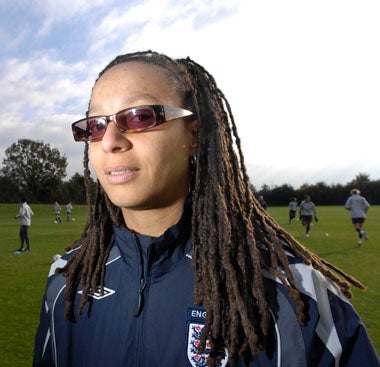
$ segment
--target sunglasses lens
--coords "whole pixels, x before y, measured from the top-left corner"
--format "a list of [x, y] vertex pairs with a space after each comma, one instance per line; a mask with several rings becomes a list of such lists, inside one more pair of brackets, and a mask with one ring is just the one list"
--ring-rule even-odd
[[89, 117], [88, 122], [89, 129], [91, 136], [91, 140], [93, 140], [100, 139], [104, 134], [106, 130], [107, 124], [106, 120], [103, 118], [93, 118]]
[[75, 141], [84, 141], [88, 140], [87, 121], [88, 120], [84, 119], [79, 121], [78, 121], [72, 125], [72, 130]]
[[147, 129], [156, 125], [156, 115], [153, 109], [146, 106], [139, 107], [134, 108], [119, 112], [116, 116], [117, 123], [121, 131], [139, 131]]

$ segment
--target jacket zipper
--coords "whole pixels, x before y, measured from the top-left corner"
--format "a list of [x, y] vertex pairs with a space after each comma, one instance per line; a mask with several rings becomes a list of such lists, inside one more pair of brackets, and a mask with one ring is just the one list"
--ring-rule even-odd
[[136, 328], [136, 345], [135, 356], [134, 361], [136, 365], [141, 366], [141, 345], [143, 325], [142, 326], [143, 321], [143, 317], [139, 317], [143, 311], [144, 303], [144, 293], [146, 286], [145, 274], [144, 265], [145, 267], [143, 253], [141, 245], [140, 240], [137, 234], [134, 234], [135, 243], [139, 254], [140, 260], [140, 283], [138, 291], [138, 299], [136, 308], [134, 314], [137, 320], [136, 321], [138, 326]]
[[134, 316], [136, 317], [140, 316], [144, 306], [144, 293], [146, 286], [145, 276], [144, 271], [144, 259], [143, 255], [140, 241], [137, 235], [135, 233], [134, 236], [136, 242], [140, 257], [140, 264], [141, 268], [140, 279], [140, 285], [138, 293], [138, 302]]

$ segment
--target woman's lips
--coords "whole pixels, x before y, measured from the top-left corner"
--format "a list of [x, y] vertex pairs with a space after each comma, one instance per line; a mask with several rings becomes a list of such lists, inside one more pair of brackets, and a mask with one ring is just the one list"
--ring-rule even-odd
[[107, 181], [111, 184], [119, 184], [127, 182], [131, 180], [136, 177], [139, 171], [137, 168], [125, 167], [110, 167], [105, 170]]

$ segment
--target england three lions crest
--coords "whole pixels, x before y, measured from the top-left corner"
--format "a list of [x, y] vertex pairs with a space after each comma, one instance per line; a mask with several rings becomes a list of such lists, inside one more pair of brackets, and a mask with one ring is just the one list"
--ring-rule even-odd
[[[187, 356], [189, 361], [193, 367], [207, 367], [207, 359], [211, 349], [211, 346], [208, 340], [206, 342], [206, 346], [204, 354], [198, 354], [198, 348], [200, 341], [201, 333], [205, 323], [206, 311], [202, 309], [197, 309], [193, 308], [188, 310], [188, 327], [187, 350]], [[228, 360], [228, 352], [226, 348], [221, 348], [216, 362], [216, 367], [226, 367]]]

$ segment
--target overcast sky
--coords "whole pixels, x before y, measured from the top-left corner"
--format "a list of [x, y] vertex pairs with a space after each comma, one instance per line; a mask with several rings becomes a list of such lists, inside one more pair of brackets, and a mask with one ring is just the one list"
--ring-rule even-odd
[[379, 151], [380, 97], [380, 1], [374, 1], [242, 0], [231, 1], [181, 0], [0, 0], [0, 98], [1, 104], [0, 165], [6, 148], [21, 138], [40, 140], [57, 148], [68, 158], [68, 179], [76, 172], [82, 173], [83, 144], [73, 142], [70, 124], [84, 115], [93, 83], [99, 71], [117, 55], [127, 52], [150, 49], [176, 57], [190, 57], [201, 64], [213, 75], [229, 100], [239, 129], [248, 170], [253, 183], [259, 189], [264, 183], [272, 186], [286, 184], [298, 187], [304, 183], [347, 183], [360, 173], [368, 173], [371, 179], [380, 179]]

